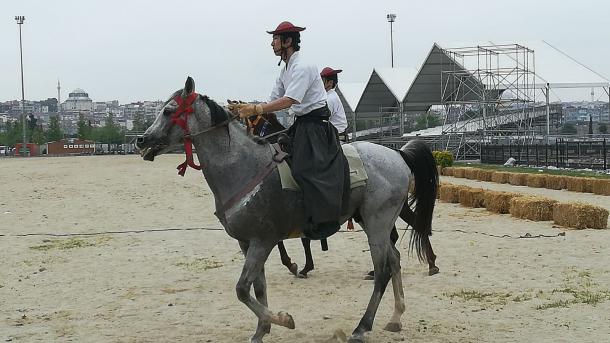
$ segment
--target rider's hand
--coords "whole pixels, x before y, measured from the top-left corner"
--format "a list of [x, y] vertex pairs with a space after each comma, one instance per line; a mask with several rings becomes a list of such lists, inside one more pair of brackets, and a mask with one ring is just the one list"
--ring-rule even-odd
[[255, 115], [259, 115], [263, 114], [263, 109], [262, 104], [239, 104], [238, 107], [238, 111], [240, 118], [246, 118]]

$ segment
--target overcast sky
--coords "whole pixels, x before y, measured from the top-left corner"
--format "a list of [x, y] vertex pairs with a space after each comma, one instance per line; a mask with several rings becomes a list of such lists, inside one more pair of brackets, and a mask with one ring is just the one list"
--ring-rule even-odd
[[[390, 37], [386, 13], [397, 13], [394, 29], [394, 65], [419, 67], [435, 41], [483, 44], [488, 41], [516, 43], [529, 40], [546, 40], [610, 79], [610, 1], [600, 0], [505, 0], [422, 1], [360, 0], [255, 1], [237, 0], [213, 1], [91, 0], [83, 1], [55, 0], [2, 0], [0, 22], [0, 101], [21, 99], [18, 27], [14, 15], [24, 15], [23, 44], [26, 99], [37, 100], [55, 96], [58, 77], [62, 86], [62, 101], [75, 88], [85, 89], [94, 101], [118, 100], [122, 103], [143, 100], [164, 100], [175, 90], [181, 88], [187, 75], [194, 77], [198, 91], [220, 101], [227, 99], [266, 100], [280, 68], [270, 46], [271, 36], [265, 32], [276, 27], [279, 22], [286, 20], [308, 28], [302, 34], [302, 56], [322, 69], [326, 65], [345, 70], [341, 77], [341, 82], [365, 82], [373, 67], [388, 67], [390, 63]], [[597, 97], [605, 101], [607, 97], [600, 89]], [[590, 90], [583, 90], [583, 98], [588, 99]]]

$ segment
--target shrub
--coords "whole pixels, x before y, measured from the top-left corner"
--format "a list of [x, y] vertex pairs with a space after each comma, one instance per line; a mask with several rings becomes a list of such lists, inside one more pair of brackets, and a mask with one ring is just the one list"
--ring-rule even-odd
[[441, 166], [443, 168], [452, 166], [454, 159], [452, 153], [448, 151], [433, 151], [433, 155], [435, 159], [437, 165]]

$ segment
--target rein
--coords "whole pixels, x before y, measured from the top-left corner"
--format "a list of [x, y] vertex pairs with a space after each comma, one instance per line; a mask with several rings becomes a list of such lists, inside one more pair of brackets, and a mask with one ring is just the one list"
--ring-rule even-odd
[[193, 105], [194, 101], [199, 97], [198, 93], [193, 92], [188, 97], [184, 98], [179, 95], [175, 96], [173, 100], [178, 104], [178, 107], [171, 117], [172, 123], [181, 127], [184, 132], [184, 146], [186, 158], [185, 162], [177, 166], [178, 174], [184, 176], [185, 173], [188, 166], [197, 170], [201, 170], [201, 165], [196, 165], [193, 159], [192, 142], [192, 137], [214, 130], [227, 124], [237, 118], [234, 116], [217, 124], [195, 133], [190, 133], [188, 129], [188, 116], [194, 112]]

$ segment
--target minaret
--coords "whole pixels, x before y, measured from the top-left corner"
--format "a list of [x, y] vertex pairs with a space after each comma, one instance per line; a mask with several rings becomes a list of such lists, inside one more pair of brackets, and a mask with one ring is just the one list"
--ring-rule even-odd
[[61, 111], [61, 105], [60, 94], [60, 90], [61, 88], [59, 79], [58, 78], [57, 87], [57, 113], [59, 114]]

